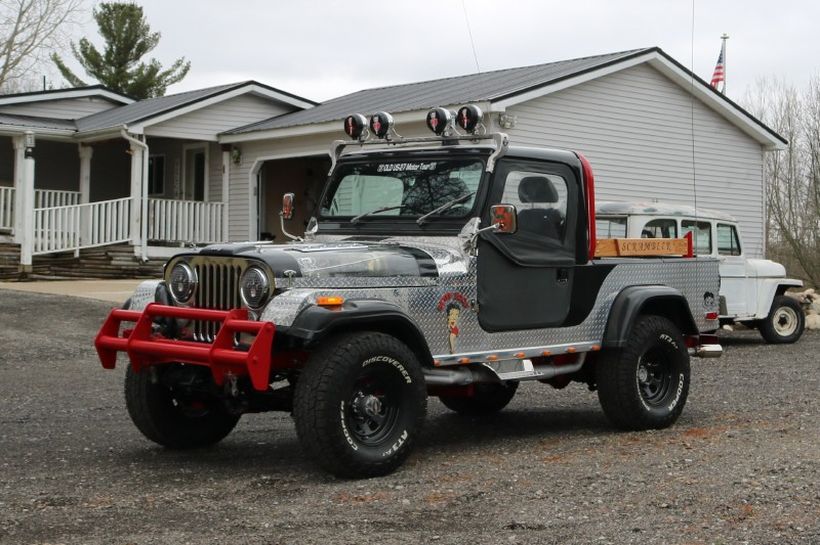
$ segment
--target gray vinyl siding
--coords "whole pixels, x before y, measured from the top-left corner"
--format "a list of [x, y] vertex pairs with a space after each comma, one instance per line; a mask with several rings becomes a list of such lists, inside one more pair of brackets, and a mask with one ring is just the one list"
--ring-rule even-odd
[[221, 146], [216, 143], [210, 143], [208, 149], [208, 196], [207, 200], [211, 202], [216, 202], [221, 201], [222, 195], [222, 155]]
[[145, 134], [167, 137], [216, 141], [218, 133], [234, 128], [259, 121], [291, 111], [293, 107], [275, 103], [270, 100], [250, 95], [242, 95], [174, 118], [158, 124], [149, 126], [145, 130]]
[[51, 100], [1, 106], [0, 112], [12, 114], [61, 119], [76, 119], [110, 109], [120, 105], [98, 97], [84, 97], [80, 98]]
[[[591, 162], [595, 173], [597, 200], [648, 201], [655, 199], [721, 210], [736, 217], [741, 223], [747, 256], [762, 256], [764, 248], [764, 187], [762, 177], [763, 150], [759, 144], [722, 117], [648, 65], [640, 65], [508, 108], [507, 112], [517, 116], [517, 124], [509, 133], [514, 144], [567, 148], [582, 152]], [[692, 142], [694, 117], [694, 150]]]

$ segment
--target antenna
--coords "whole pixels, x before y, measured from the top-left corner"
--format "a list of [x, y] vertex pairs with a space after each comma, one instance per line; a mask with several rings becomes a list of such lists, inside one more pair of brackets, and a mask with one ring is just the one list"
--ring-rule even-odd
[[694, 47], [695, 25], [695, 0], [692, 0], [691, 34], [690, 39], [690, 83], [691, 87], [690, 92], [690, 126], [692, 147], [692, 168], [693, 196], [695, 212], [695, 233], [693, 234], [695, 251], [697, 251], [698, 208], [697, 201], [696, 161], [695, 128], [694, 122], [695, 112], [695, 85], [694, 62]]
[[461, 5], [462, 3], [463, 12], [467, 28], [476, 67], [478, 73], [481, 73], [475, 45], [467, 12], [466, 7], [465, 0], [462, 0]]

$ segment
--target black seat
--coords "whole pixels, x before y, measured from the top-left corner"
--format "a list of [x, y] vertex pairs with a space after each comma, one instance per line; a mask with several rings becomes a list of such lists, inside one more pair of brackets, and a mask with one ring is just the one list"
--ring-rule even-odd
[[[552, 207], [525, 208], [518, 212], [518, 229], [543, 236], [547, 236], [558, 240], [562, 239], [562, 217], [560, 212]], [[559, 202], [559, 195], [552, 183], [548, 178], [541, 176], [529, 176], [521, 179], [518, 188], [519, 199], [521, 203], [553, 204]]]

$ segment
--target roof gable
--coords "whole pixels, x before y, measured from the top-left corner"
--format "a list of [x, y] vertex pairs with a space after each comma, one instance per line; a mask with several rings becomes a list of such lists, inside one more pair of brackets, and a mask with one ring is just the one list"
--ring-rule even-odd
[[80, 87], [73, 88], [38, 91], [4, 95], [0, 95], [0, 106], [42, 102], [49, 101], [92, 97], [107, 100], [115, 104], [125, 105], [133, 103], [134, 99], [128, 96], [110, 89], [102, 85], [96, 85], [92, 86]]
[[77, 126], [80, 133], [102, 131], [127, 125], [132, 132], [141, 132], [144, 126], [161, 122], [240, 95], [249, 93], [286, 103], [296, 108], [309, 108], [316, 104], [311, 101], [254, 81], [246, 81], [201, 89], [138, 101], [128, 105], [82, 118], [77, 120]]
[[300, 126], [319, 125], [314, 132], [328, 129], [328, 124], [342, 119], [351, 113], [384, 110], [392, 113], [423, 110], [438, 106], [454, 106], [466, 103], [488, 103], [491, 111], [504, 111], [506, 107], [542, 96], [643, 63], [648, 63], [760, 143], [770, 149], [781, 149], [787, 141], [741, 107], [720, 93], [660, 49], [655, 47], [537, 65], [408, 84], [365, 90], [331, 100], [309, 110], [282, 115], [224, 133], [223, 140], [228, 141], [283, 136], [290, 130]]

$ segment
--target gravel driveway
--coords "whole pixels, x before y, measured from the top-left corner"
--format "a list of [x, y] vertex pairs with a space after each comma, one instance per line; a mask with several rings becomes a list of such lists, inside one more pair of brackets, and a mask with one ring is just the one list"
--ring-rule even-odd
[[519, 543], [764, 544], [820, 544], [820, 332], [808, 332], [799, 344], [782, 347], [765, 345], [752, 331], [724, 337], [726, 353], [721, 360], [693, 360], [693, 382], [689, 401], [679, 423], [668, 431], [617, 433], [605, 421], [595, 395], [578, 383], [559, 391], [542, 384], [525, 384], [506, 411], [484, 422], [459, 418], [433, 399], [421, 444], [405, 466], [391, 476], [364, 481], [341, 481], [325, 476], [303, 459], [289, 414], [246, 415], [232, 435], [215, 448], [183, 453], [166, 451], [143, 439], [127, 418], [122, 393], [124, 367], [105, 372], [97, 363], [91, 342], [110, 305], [87, 300], [0, 290], [0, 544], [111, 544], [188, 543], [273, 544], [398, 543], [509, 544]]

